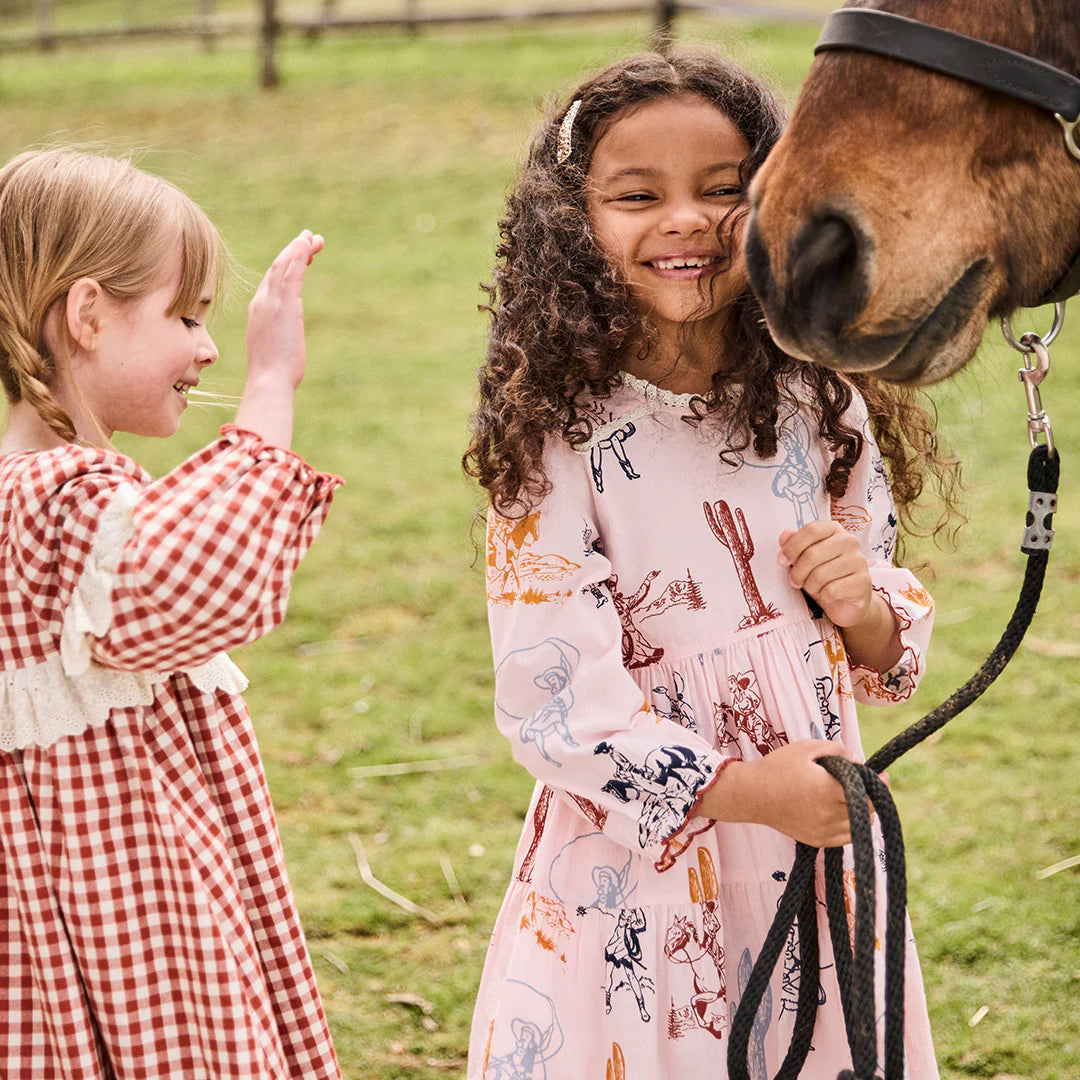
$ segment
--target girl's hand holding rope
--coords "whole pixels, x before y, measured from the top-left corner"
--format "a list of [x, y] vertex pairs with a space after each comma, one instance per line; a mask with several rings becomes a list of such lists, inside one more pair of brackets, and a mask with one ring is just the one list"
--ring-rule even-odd
[[758, 760], [730, 762], [723, 770], [717, 780], [702, 798], [698, 812], [702, 816], [722, 821], [752, 823], [769, 826], [796, 840], [813, 847], [841, 846], [850, 842], [850, 823], [843, 789], [839, 782], [817, 763], [820, 758], [838, 756], [854, 760], [849, 750], [840, 743], [821, 740], [800, 740], [775, 749]]

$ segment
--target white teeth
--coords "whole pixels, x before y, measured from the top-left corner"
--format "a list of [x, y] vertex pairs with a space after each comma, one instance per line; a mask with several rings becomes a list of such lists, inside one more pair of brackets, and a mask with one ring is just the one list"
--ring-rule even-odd
[[714, 261], [713, 257], [700, 256], [702, 257], [684, 257], [672, 259], [657, 260], [653, 263], [658, 269], [665, 270], [669, 270], [687, 268], [700, 268], [708, 265]]
[[190, 389], [190, 385], [180, 382], [173, 385], [173, 387], [178, 392], [186, 397], [188, 390]]

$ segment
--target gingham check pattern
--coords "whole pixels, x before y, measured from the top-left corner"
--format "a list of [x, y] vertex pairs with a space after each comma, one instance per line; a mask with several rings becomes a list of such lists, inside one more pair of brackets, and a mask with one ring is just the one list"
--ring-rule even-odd
[[[207, 695], [178, 673], [158, 687], [153, 706], [114, 710], [106, 724], [44, 746], [0, 754], [0, 1075], [7, 1080], [289, 1080], [340, 1077], [287, 877], [251, 724], [241, 698], [220, 691]], [[156, 483], [121, 455], [72, 448], [0, 461], [0, 512], [3, 516], [0, 652], [4, 665], [39, 661], [56, 650], [64, 611], [92, 545], [96, 518], [123, 482], [140, 486], [135, 534], [125, 547], [116, 572], [111, 630], [94, 643], [94, 655], [110, 666], [158, 671], [199, 663], [222, 649], [259, 636], [282, 617], [290, 575], [323, 521], [337, 478], [316, 473], [293, 454], [261, 446], [256, 436], [227, 427], [220, 440]]]

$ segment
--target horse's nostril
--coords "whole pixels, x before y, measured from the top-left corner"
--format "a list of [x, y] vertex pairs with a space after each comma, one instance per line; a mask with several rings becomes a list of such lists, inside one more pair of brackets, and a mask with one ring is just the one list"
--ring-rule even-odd
[[819, 328], [837, 334], [858, 316], [866, 302], [867, 288], [865, 265], [866, 244], [850, 219], [835, 213], [815, 219], [802, 229], [792, 245], [789, 274], [790, 298], [803, 316]]

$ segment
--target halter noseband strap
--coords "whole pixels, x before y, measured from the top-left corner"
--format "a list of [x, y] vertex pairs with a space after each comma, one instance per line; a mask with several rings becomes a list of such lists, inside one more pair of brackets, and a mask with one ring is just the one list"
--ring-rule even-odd
[[[1064, 128], [1069, 152], [1075, 154], [1076, 142], [1073, 133], [1080, 118], [1080, 79], [1048, 64], [1009, 49], [891, 13], [867, 9], [844, 8], [828, 14], [814, 52], [849, 48], [893, 58], [973, 83], [1004, 94], [1054, 114]], [[1061, 302], [1080, 292], [1080, 252], [1069, 268], [1040, 303]]]

